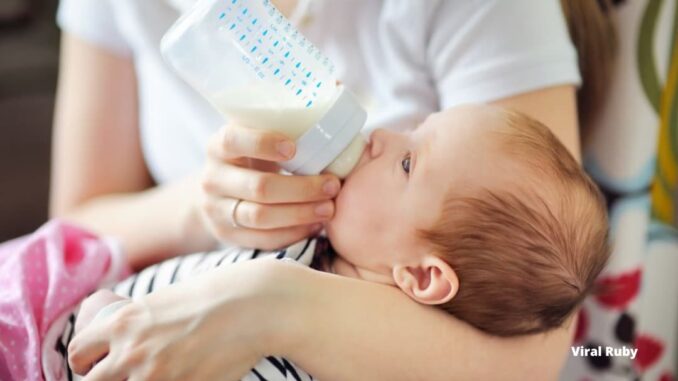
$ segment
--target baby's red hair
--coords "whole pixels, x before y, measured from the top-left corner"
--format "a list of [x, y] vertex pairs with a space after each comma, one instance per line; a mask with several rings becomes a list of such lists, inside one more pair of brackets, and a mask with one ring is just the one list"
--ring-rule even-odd
[[515, 112], [504, 111], [507, 123], [497, 131], [503, 152], [521, 169], [515, 176], [524, 176], [498, 189], [485, 189], [473, 196], [464, 197], [452, 192], [448, 195], [435, 228], [419, 232], [421, 237], [455, 270], [460, 282], [458, 293], [449, 303], [439, 306], [457, 317], [491, 334], [507, 336], [540, 332], [561, 326], [592, 289], [597, 276], [603, 268], [609, 255], [607, 239], [608, 227], [605, 203], [597, 187], [567, 150], [545, 126], [535, 120]]

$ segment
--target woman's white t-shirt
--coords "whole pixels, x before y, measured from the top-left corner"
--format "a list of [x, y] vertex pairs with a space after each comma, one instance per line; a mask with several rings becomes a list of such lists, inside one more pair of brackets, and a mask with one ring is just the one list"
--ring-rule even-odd
[[[335, 63], [338, 78], [356, 94], [369, 111], [367, 129], [386, 127], [401, 130], [412, 129], [429, 114], [458, 104], [490, 101], [546, 87], [565, 84], [580, 84], [576, 53], [569, 39], [559, 0], [300, 0], [307, 5], [298, 16], [297, 27]], [[199, 170], [203, 164], [207, 140], [225, 121], [211, 106], [181, 80], [162, 59], [159, 50], [159, 40], [179, 15], [173, 0], [61, 0], [57, 21], [64, 31], [118, 54], [132, 57], [136, 68], [140, 106], [139, 121], [143, 151], [150, 171], [158, 183], [176, 180]]]

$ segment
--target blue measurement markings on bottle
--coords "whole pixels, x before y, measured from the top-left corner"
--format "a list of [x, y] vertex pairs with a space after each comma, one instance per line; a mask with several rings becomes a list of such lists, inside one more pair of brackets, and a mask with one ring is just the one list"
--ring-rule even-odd
[[[330, 61], [301, 34], [294, 30], [290, 22], [285, 19], [269, 0], [256, 0], [260, 4], [239, 0], [229, 0], [218, 17], [224, 25], [219, 29], [224, 29], [233, 35], [243, 49], [242, 59], [244, 63], [251, 67], [259, 78], [263, 79], [273, 76], [278, 80], [295, 95], [301, 99], [307, 107], [312, 106], [323, 83], [316, 75], [317, 71], [325, 72], [328, 77], [332, 75], [334, 68]], [[264, 13], [269, 16], [268, 20], [259, 13], [261, 4], [264, 8]]]

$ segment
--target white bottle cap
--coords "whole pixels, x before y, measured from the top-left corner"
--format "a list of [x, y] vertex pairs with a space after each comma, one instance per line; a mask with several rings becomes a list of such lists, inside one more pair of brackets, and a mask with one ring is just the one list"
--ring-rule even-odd
[[366, 112], [361, 106], [354, 95], [343, 86], [339, 86], [333, 104], [316, 125], [308, 129], [296, 142], [296, 153], [293, 159], [281, 163], [282, 168], [290, 172], [302, 175], [316, 175], [333, 162], [347, 147], [359, 133], [364, 125], [367, 118]]

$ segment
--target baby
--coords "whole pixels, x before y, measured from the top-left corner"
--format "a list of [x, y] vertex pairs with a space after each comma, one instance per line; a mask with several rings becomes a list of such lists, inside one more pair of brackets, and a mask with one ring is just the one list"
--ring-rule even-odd
[[604, 201], [597, 188], [565, 148], [545, 126], [524, 115], [487, 106], [463, 106], [431, 116], [410, 135], [378, 130], [374, 132], [369, 146], [354, 172], [349, 176], [336, 200], [336, 215], [327, 226], [328, 237], [339, 255], [332, 266], [336, 273], [394, 285], [418, 302], [438, 306], [467, 322], [491, 334], [506, 336], [544, 331], [561, 325], [587, 294], [609, 255], [607, 240], [608, 227]]
[[[312, 239], [278, 252], [277, 256], [306, 260], [322, 270], [397, 287], [418, 303], [437, 306], [487, 333], [500, 336], [511, 336], [545, 331], [559, 326], [573, 313], [592, 287], [608, 256], [606, 209], [599, 191], [556, 137], [542, 124], [521, 114], [489, 106], [463, 106], [429, 116], [412, 134], [377, 130], [371, 135], [370, 142], [353, 172], [347, 177], [337, 198], [335, 217], [325, 225], [331, 247], [321, 239]], [[225, 263], [262, 256], [261, 252], [231, 249], [230, 253], [221, 252], [174, 259], [146, 270], [115, 289], [121, 295], [138, 296], [160, 286]], [[82, 310], [78, 325], [82, 326], [104, 305], [120, 298], [109, 293], [94, 295]]]

